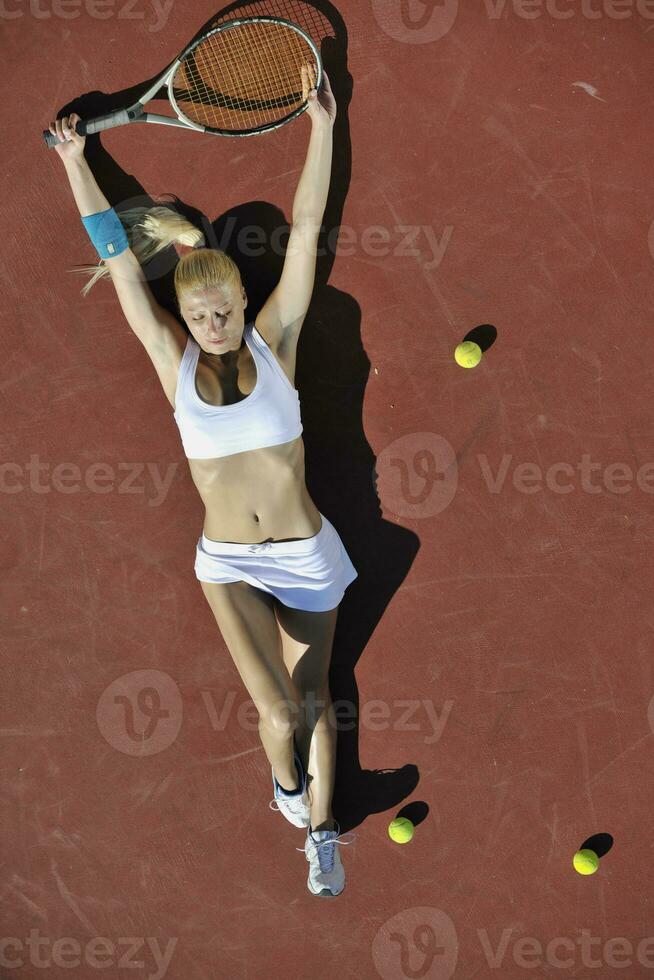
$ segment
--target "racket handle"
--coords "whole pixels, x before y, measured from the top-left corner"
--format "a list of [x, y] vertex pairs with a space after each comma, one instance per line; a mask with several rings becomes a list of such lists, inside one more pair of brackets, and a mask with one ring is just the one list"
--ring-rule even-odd
[[[121, 109], [108, 114], [91, 119], [78, 121], [75, 127], [75, 131], [82, 136], [99, 132], [108, 129], [127, 124], [134, 118], [134, 114], [130, 115], [129, 111], [125, 109]], [[65, 141], [60, 139], [48, 130], [43, 132], [43, 136], [47, 146], [51, 148]]]

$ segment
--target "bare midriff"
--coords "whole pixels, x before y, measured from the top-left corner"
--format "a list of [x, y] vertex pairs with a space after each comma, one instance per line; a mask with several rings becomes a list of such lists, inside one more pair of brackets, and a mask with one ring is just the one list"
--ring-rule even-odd
[[303, 439], [299, 437], [284, 444], [235, 454], [215, 459], [189, 459], [191, 475], [205, 507], [204, 533], [207, 538], [216, 542], [253, 544], [268, 541], [278, 542], [305, 539], [315, 535], [321, 530], [321, 517], [306, 488]]

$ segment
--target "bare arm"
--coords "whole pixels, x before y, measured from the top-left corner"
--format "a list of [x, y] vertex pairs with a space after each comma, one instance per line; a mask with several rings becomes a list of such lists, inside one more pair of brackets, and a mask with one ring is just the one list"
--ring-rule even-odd
[[322, 122], [312, 123], [311, 134], [305, 162], [296, 191], [293, 204], [292, 217], [293, 225], [303, 223], [320, 226], [326, 205], [330, 182], [333, 146], [332, 125]]
[[[133, 331], [150, 353], [161, 354], [168, 345], [171, 332], [176, 335], [178, 341], [184, 332], [175, 317], [156, 303], [139, 262], [129, 248], [118, 255], [104, 260], [109, 270], [124, 314]], [[62, 160], [81, 217], [107, 210], [111, 205], [99, 187], [83, 153], [85, 139], [74, 132], [70, 126], [64, 124], [65, 117], [49, 127], [62, 138], [68, 132], [71, 136], [69, 141], [56, 148]], [[80, 117], [74, 114], [69, 117], [71, 123]]]
[[311, 134], [305, 162], [294, 197], [291, 230], [282, 274], [278, 283], [259, 315], [272, 334], [290, 330], [295, 334], [299, 331], [309, 306], [315, 279], [317, 244], [328, 196], [331, 174], [333, 147], [333, 125], [336, 115], [336, 106], [328, 76], [324, 72], [324, 86], [319, 95], [309, 94], [309, 80], [313, 85], [316, 77], [303, 70], [304, 94], [310, 98], [307, 114], [311, 120]]

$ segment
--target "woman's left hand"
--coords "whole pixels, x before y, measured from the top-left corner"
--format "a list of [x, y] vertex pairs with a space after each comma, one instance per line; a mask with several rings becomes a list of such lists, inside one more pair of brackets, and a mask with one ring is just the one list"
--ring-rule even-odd
[[333, 125], [337, 112], [336, 103], [327, 73], [323, 69], [323, 83], [319, 92], [315, 88], [317, 72], [313, 63], [309, 62], [301, 68], [303, 95], [304, 100], [308, 102], [308, 107], [306, 111], [313, 123], [319, 122]]

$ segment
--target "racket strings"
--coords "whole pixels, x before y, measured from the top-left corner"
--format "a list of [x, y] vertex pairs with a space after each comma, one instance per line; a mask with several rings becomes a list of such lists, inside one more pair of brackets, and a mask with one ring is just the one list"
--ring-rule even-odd
[[303, 104], [301, 67], [308, 62], [315, 64], [314, 50], [299, 33], [283, 24], [254, 22], [219, 31], [205, 39], [189, 52], [176, 71], [173, 81], [173, 94], [183, 114], [192, 121], [216, 129], [235, 131], [246, 130], [278, 121]]
[[[261, 97], [262, 102], [272, 102], [279, 97], [282, 80], [282, 76], [274, 61], [274, 55], [270, 48], [266, 49], [266, 32], [257, 32], [255, 37], [246, 37], [247, 31], [243, 32], [239, 32], [236, 65], [240, 75], [244, 91], [249, 92], [251, 84], [255, 83], [257, 92]], [[251, 76], [245, 78], [241, 72], [241, 66], [247, 66], [252, 52], [261, 70], [256, 79]], [[288, 95], [288, 90], [281, 95]]]
[[297, 25], [309, 35], [319, 47], [322, 40], [326, 37], [335, 35], [335, 29], [325, 15], [313, 6], [303, 0], [253, 0], [249, 3], [235, 3], [229, 6], [213, 24], [214, 28], [220, 24], [238, 17], [260, 17], [271, 16], [281, 18]]
[[254, 101], [261, 94], [259, 90], [252, 91], [252, 77], [248, 77], [247, 67], [248, 63], [248, 53], [245, 42], [246, 29], [235, 31], [232, 40], [234, 48], [234, 56], [232, 60], [225, 62], [224, 69], [227, 75], [228, 84], [227, 88], [229, 92], [242, 93], [243, 98], [239, 98], [239, 108], [243, 110], [246, 108], [246, 98], [254, 96]]
[[[301, 102], [302, 98], [301, 73], [302, 59], [303, 55], [313, 61], [312, 53], [307, 54], [306, 45], [301, 42], [300, 37], [296, 32], [284, 30], [282, 35], [278, 34], [274, 37], [275, 45], [271, 33], [262, 32], [258, 52], [261, 57], [261, 61], [265, 68], [264, 85], [269, 99], [275, 99], [282, 90], [288, 98]], [[278, 41], [282, 42], [284, 56], [283, 60], [279, 59], [279, 48], [275, 46]]]
[[[252, 24], [247, 26], [235, 36], [236, 59], [235, 63], [246, 92], [250, 90], [250, 85], [254, 83], [256, 93], [271, 103], [280, 98], [301, 101], [302, 96], [300, 71], [303, 57], [313, 60], [312, 52], [296, 32], [281, 25], [269, 24]], [[242, 66], [247, 66], [253, 56], [259, 70], [256, 74], [241, 72]]]
[[288, 72], [291, 49], [289, 42], [300, 38], [296, 33], [285, 29], [277, 30], [273, 45], [270, 38], [271, 32], [256, 29], [260, 27], [275, 27], [275, 25], [248, 25], [242, 30], [233, 32], [233, 58], [221, 65], [227, 77], [227, 90], [231, 93], [242, 93], [242, 97], [237, 94], [236, 99], [239, 110], [262, 108], [267, 104], [272, 108], [280, 104], [284, 108], [301, 98], [301, 92], [297, 92], [300, 76], [301, 54], [296, 43], [293, 65], [295, 78]]
[[[222, 34], [214, 35], [194, 50], [186, 62], [185, 80], [189, 89], [184, 100], [197, 101], [203, 105], [214, 104], [242, 111], [260, 108], [268, 101], [270, 110], [280, 105], [287, 106], [296, 99], [289, 97], [291, 88], [288, 77], [278, 71], [284, 54], [288, 59], [288, 40], [285, 53], [277, 38], [276, 46], [266, 45], [266, 36], [261, 30], [251, 29], [277, 25], [243, 25]], [[297, 72], [301, 61], [301, 46], [298, 35], [288, 29], [283, 29], [284, 34], [293, 36], [295, 51], [294, 67]], [[228, 35], [230, 40], [227, 46], [216, 41]], [[255, 71], [251, 64], [255, 55]]]

